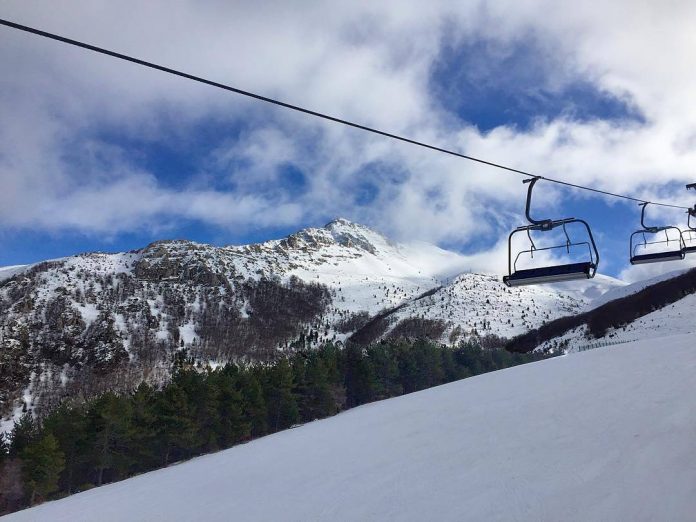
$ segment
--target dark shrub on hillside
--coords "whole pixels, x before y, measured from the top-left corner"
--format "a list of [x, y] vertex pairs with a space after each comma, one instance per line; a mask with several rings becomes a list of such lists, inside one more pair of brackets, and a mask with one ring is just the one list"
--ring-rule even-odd
[[413, 317], [402, 320], [388, 334], [387, 338], [391, 340], [415, 340], [420, 338], [438, 341], [443, 335], [447, 326], [444, 321], [440, 320], [417, 318]]

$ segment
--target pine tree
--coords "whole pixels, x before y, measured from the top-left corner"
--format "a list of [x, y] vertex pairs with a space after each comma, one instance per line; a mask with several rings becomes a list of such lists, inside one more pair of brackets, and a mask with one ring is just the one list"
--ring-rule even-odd
[[103, 484], [105, 470], [109, 470], [118, 479], [127, 473], [130, 463], [128, 452], [131, 432], [131, 417], [132, 413], [130, 403], [127, 398], [118, 396], [111, 392], [106, 392], [91, 404], [87, 415], [88, 429], [92, 437], [90, 453], [96, 476], [96, 486]]
[[265, 395], [268, 417], [268, 425], [271, 432], [275, 432], [290, 427], [298, 421], [299, 415], [297, 404], [293, 392], [293, 378], [291, 366], [286, 359], [280, 359], [275, 365], [268, 370], [267, 380], [265, 384]]
[[0, 463], [0, 513], [2, 514], [11, 512], [26, 507], [26, 498], [22, 476], [22, 466], [21, 459], [17, 458], [7, 458], [4, 462]]
[[268, 430], [268, 414], [262, 386], [259, 379], [259, 372], [254, 369], [250, 369], [241, 373], [238, 382], [238, 389], [241, 394], [243, 418], [250, 428], [250, 437], [259, 437], [265, 435]]
[[30, 495], [30, 505], [34, 504], [37, 496], [43, 499], [58, 489], [58, 482], [59, 476], [64, 466], [64, 456], [59, 447], [57, 439], [50, 433], [30, 443], [21, 452], [23, 481]]
[[75, 486], [87, 481], [84, 470], [88, 460], [87, 449], [88, 443], [86, 431], [86, 416], [83, 408], [70, 406], [64, 403], [43, 421], [43, 429], [53, 434], [56, 438], [65, 460], [65, 468], [61, 476], [61, 489], [70, 493]]
[[157, 440], [157, 433], [155, 409], [156, 392], [153, 388], [145, 383], [141, 383], [131, 396], [132, 426], [130, 435], [129, 450], [132, 457], [132, 470], [137, 471], [143, 471], [157, 467], [158, 461], [156, 454]]
[[442, 367], [442, 360], [439, 352], [443, 349], [425, 341], [419, 340], [410, 347], [410, 351], [413, 358], [416, 370], [414, 376], [415, 376], [414, 387], [411, 391], [421, 390], [433, 386], [444, 383], [444, 373]]
[[224, 369], [209, 376], [209, 380], [215, 388], [217, 395], [218, 415], [219, 419], [218, 428], [218, 443], [221, 447], [225, 448], [243, 440], [247, 440], [251, 435], [251, 423], [244, 417], [242, 395], [237, 388], [237, 382], [239, 378], [239, 373], [235, 365], [227, 365]]
[[158, 395], [155, 406], [158, 448], [159, 453], [165, 466], [175, 458], [190, 456], [197, 444], [197, 430], [195, 422], [195, 412], [189, 401], [183, 388], [174, 381], [166, 387]]
[[3, 462], [9, 457], [10, 446], [10, 442], [5, 432], [0, 432], [0, 468]]
[[213, 385], [214, 378], [210, 378], [212, 373], [204, 374], [194, 370], [179, 372], [175, 377], [175, 384], [181, 388], [189, 408], [183, 412], [191, 416], [191, 420], [194, 427], [192, 438], [185, 449], [190, 454], [219, 449], [217, 439], [220, 428], [220, 420], [218, 410], [218, 400], [217, 391]]
[[15, 424], [11, 433], [11, 442], [9, 452], [9, 456], [17, 456], [32, 442], [38, 437], [38, 427], [31, 413], [28, 412], [23, 414]]
[[306, 369], [308, 356], [307, 352], [302, 351], [297, 353], [289, 359], [292, 375], [293, 387], [292, 392], [296, 399], [300, 419], [304, 422], [312, 419], [308, 417], [307, 409], [308, 407], [307, 403], [309, 399], [308, 384], [306, 380]]
[[304, 393], [304, 397], [302, 401], [302, 418], [306, 421], [323, 418], [337, 413], [339, 408], [332, 393], [330, 384], [328, 371], [323, 361], [316, 353], [312, 353], [306, 362], [304, 375], [305, 379]]
[[454, 351], [448, 348], [441, 349], [442, 369], [443, 369], [445, 382], [450, 382], [470, 376], [467, 370], [457, 365], [454, 355]]
[[318, 350], [317, 353], [323, 364], [326, 371], [331, 394], [333, 400], [339, 412], [345, 407], [346, 401], [346, 395], [345, 380], [340, 367], [340, 360], [342, 349], [336, 346], [332, 343], [327, 343]]
[[346, 402], [348, 407], [354, 407], [374, 400], [376, 379], [374, 373], [374, 369], [364, 353], [361, 347], [353, 345], [345, 348], [343, 364], [346, 394]]
[[379, 344], [368, 348], [369, 359], [374, 370], [375, 375], [374, 394], [374, 399], [379, 400], [400, 395], [404, 392], [400, 380], [399, 367], [395, 347], [387, 344]]

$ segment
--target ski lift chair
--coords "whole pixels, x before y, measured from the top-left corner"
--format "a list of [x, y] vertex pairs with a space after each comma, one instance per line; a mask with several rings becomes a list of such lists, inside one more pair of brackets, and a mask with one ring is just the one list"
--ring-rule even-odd
[[[642, 208], [641, 215], [641, 222], [642, 230], [638, 230], [632, 233], [630, 239], [630, 263], [634, 265], [684, 259], [686, 246], [680, 229], [674, 226], [647, 227], [644, 222], [645, 209], [649, 203], [645, 202], [640, 204]], [[662, 232], [665, 234], [665, 239], [649, 241], [646, 234], [656, 235]], [[665, 249], [653, 252], [646, 252], [650, 247], [659, 245], [664, 245]], [[675, 230], [678, 234], [678, 238], [670, 238], [668, 231]], [[643, 238], [642, 242], [635, 240], [638, 236]], [[642, 249], [645, 253], [640, 254], [636, 253]]]
[[684, 243], [684, 253], [688, 254], [696, 252], [696, 226], [691, 224], [691, 218], [696, 216], [696, 205], [687, 211], [688, 216], [687, 221], [687, 229], [682, 231], [681, 232]]
[[[534, 185], [541, 177], [524, 180], [524, 183], [529, 183], [526, 202], [526, 217], [530, 224], [518, 227], [510, 233], [508, 244], [508, 275], [503, 277], [503, 281], [508, 287], [594, 278], [599, 262], [599, 254], [589, 226], [584, 220], [574, 218], [535, 220], [530, 215], [531, 198]], [[556, 249], [564, 249], [570, 255], [570, 248], [578, 246], [582, 247], [586, 246], [588, 250], [588, 257], [586, 261], [577, 262], [525, 269], [517, 269], [517, 263], [522, 255], [529, 255], [532, 259], [534, 254], [543, 251], [552, 251]], [[564, 244], [540, 248], [536, 246], [532, 238], [532, 231], [548, 232], [560, 226], [564, 233], [566, 240]], [[512, 255], [512, 237], [520, 233], [526, 233], [531, 247], [518, 253], [513, 262]], [[568, 233], [567, 226], [572, 223], [579, 223], [586, 228], [588, 240], [579, 242], [572, 242]]]

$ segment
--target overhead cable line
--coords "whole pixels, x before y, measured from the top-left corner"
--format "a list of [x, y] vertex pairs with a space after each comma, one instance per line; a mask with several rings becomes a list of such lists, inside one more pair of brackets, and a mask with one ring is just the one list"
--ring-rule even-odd
[[536, 175], [525, 171], [475, 157], [399, 135], [388, 132], [292, 104], [187, 73], [168, 67], [65, 37], [6, 20], [0, 18], [0, 24], [15, 29], [109, 56], [204, 84], [312, 116], [403, 142], [499, 169], [531, 178], [538, 178], [569, 187], [641, 203], [648, 203], [659, 206], [689, 210], [689, 207], [647, 200], [581, 185], [557, 179]]

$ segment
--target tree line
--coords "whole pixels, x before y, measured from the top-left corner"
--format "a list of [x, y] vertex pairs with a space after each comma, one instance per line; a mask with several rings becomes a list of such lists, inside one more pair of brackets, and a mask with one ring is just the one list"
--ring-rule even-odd
[[143, 383], [129, 394], [117, 395], [111, 391], [82, 402], [65, 401], [43, 419], [37, 420], [27, 412], [15, 425], [9, 436], [0, 435], [0, 514], [5, 513], [165, 466], [171, 463], [225, 448], [302, 423], [331, 416], [343, 410], [366, 403], [420, 390], [478, 374], [544, 358], [538, 354], [514, 354], [501, 349], [484, 349], [469, 342], [453, 349], [425, 341], [380, 343], [366, 348], [355, 345], [341, 347], [328, 343], [315, 350], [298, 352], [268, 364], [229, 364], [215, 369], [196, 367], [192, 358], [182, 351], [175, 358], [172, 380], [159, 390]]

